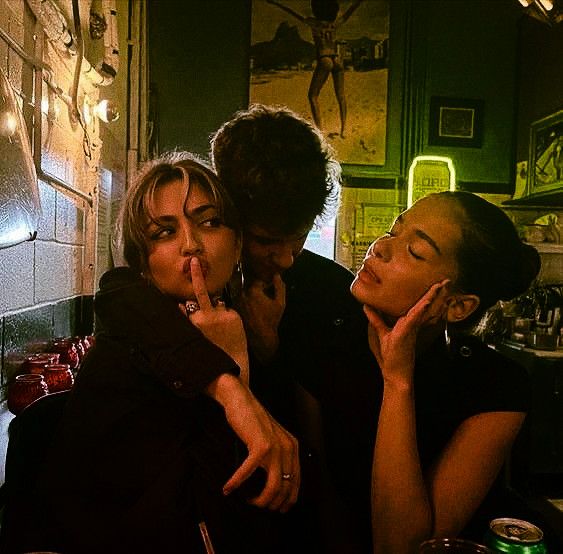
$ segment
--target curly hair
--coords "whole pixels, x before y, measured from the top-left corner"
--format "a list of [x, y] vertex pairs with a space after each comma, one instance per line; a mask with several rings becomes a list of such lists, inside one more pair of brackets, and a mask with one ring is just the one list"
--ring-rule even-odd
[[286, 107], [255, 104], [247, 110], [237, 112], [232, 119], [223, 124], [211, 138], [211, 156], [213, 167], [238, 208], [244, 226], [256, 225], [278, 234], [291, 234], [321, 220], [331, 213], [337, 202], [341, 177], [341, 169], [330, 146], [318, 129], [304, 118]]

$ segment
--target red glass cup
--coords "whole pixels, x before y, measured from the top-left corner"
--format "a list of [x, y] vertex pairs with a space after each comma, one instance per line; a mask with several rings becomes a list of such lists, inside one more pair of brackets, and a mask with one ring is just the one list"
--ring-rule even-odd
[[46, 365], [59, 363], [59, 359], [60, 355], [57, 353], [49, 353], [38, 353], [27, 356], [22, 363], [21, 372], [22, 374], [29, 373], [43, 373]]
[[53, 351], [60, 354], [59, 362], [63, 364], [68, 364], [72, 370], [77, 369], [79, 365], [80, 361], [79, 355], [75, 346], [70, 338], [66, 337], [60, 337], [54, 339], [51, 347]]
[[74, 383], [74, 378], [71, 370], [69, 364], [52, 364], [46, 366], [44, 374], [45, 379], [49, 393], [59, 392], [70, 389]]
[[37, 399], [48, 394], [48, 387], [42, 374], [22, 374], [17, 376], [8, 386], [7, 403], [9, 411], [17, 415], [27, 406]]
[[79, 358], [79, 363], [81, 363], [85, 355], [86, 351], [85, 344], [84, 346], [83, 338], [79, 336], [76, 336], [71, 339], [71, 341], [74, 345], [77, 351]]
[[85, 353], [87, 353], [94, 343], [90, 342], [90, 336], [86, 335], [82, 337], [82, 342], [84, 347]]

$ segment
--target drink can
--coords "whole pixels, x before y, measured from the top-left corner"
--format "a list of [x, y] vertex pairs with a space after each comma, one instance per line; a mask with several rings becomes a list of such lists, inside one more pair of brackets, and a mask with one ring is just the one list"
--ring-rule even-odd
[[486, 544], [496, 552], [514, 554], [547, 554], [547, 550], [543, 538], [543, 533], [538, 527], [533, 524], [523, 520], [511, 518], [498, 518], [491, 521], [489, 525], [489, 529], [486, 536]]

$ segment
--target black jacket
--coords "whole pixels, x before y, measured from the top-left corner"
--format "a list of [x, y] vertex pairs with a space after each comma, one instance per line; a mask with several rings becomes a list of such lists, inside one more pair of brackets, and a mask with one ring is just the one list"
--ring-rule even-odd
[[204, 520], [217, 554], [232, 553], [276, 552], [277, 544], [275, 529], [278, 516], [248, 505], [245, 500], [256, 491], [242, 489], [225, 498], [221, 488], [245, 457], [246, 451], [226, 422], [222, 408], [200, 391], [222, 372], [238, 373], [238, 367], [223, 351], [208, 342], [199, 331], [182, 316], [175, 304], [126, 268], [119, 268], [104, 275], [95, 302], [97, 322], [96, 343], [83, 362], [48, 451], [46, 462], [38, 471], [37, 483], [29, 499], [27, 513], [9, 519], [25, 524], [26, 534], [7, 529], [10, 538], [5, 553], [35, 550], [50, 550], [67, 554], [121, 553], [125, 552], [170, 554], [205, 552], [199, 526]]

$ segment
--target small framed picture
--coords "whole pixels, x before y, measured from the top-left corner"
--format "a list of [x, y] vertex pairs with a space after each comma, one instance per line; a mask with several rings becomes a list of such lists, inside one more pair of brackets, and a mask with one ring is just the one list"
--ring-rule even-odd
[[533, 122], [530, 129], [530, 144], [528, 168], [529, 192], [533, 194], [560, 189], [563, 185], [563, 109], [540, 120]]
[[468, 99], [433, 96], [430, 101], [429, 132], [428, 141], [429, 145], [478, 148], [481, 146], [483, 125], [483, 100]]

